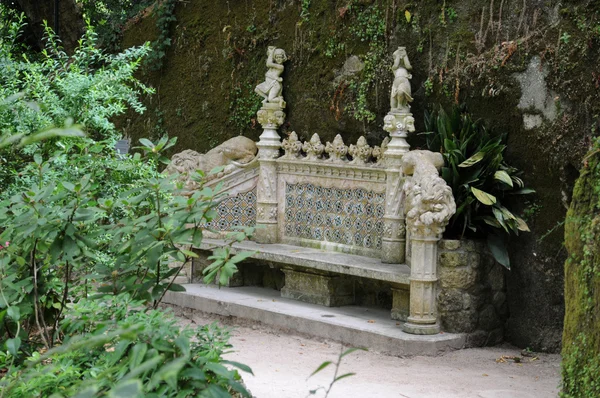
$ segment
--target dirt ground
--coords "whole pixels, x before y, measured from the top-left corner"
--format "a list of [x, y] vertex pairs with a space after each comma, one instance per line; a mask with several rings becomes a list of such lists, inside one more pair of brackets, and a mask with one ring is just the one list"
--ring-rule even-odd
[[[344, 357], [337, 375], [356, 373], [340, 380], [332, 386], [329, 398], [365, 397], [456, 398], [478, 397], [483, 398], [531, 398], [554, 397], [558, 396], [560, 377], [560, 355], [533, 353], [523, 357], [521, 350], [508, 345], [490, 348], [457, 350], [435, 357], [418, 357], [404, 358], [388, 356], [372, 351], [356, 351]], [[270, 398], [323, 397], [334, 377], [335, 363], [340, 353], [347, 348], [336, 342], [316, 339], [236, 319], [226, 318], [184, 310], [176, 310], [183, 324], [204, 324], [217, 321], [231, 330], [232, 352], [226, 355], [227, 359], [247, 364], [252, 368], [254, 375], [242, 374], [248, 388], [256, 398]], [[334, 362], [314, 376], [309, 377], [325, 360]], [[518, 363], [509, 357], [518, 357], [522, 360]], [[319, 389], [313, 396], [309, 391]]]

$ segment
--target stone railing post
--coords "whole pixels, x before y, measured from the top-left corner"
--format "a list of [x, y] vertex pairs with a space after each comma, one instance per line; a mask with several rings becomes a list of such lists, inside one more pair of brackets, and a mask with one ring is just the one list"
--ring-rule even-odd
[[384, 221], [384, 234], [382, 240], [382, 263], [405, 263], [405, 248], [406, 238], [405, 223], [402, 199], [402, 188], [404, 181], [401, 165], [402, 158], [409, 150], [409, 146], [405, 139], [408, 133], [414, 131], [414, 119], [409, 112], [399, 112], [393, 110], [384, 118], [384, 130], [390, 133], [391, 138], [383, 155], [387, 182]]
[[279, 156], [279, 150], [281, 146], [280, 137], [276, 130], [284, 121], [285, 115], [281, 108], [276, 104], [270, 104], [266, 103], [258, 113], [258, 121], [262, 124], [264, 130], [257, 145], [259, 150], [258, 154], [259, 164], [259, 175], [257, 187], [257, 216], [255, 236], [256, 241], [260, 243], [276, 243], [278, 239], [277, 210], [277, 179], [276, 160]]
[[258, 121], [263, 128], [263, 132], [258, 143], [259, 175], [257, 189], [257, 216], [255, 238], [258, 243], [276, 243], [278, 239], [277, 210], [277, 178], [276, 159], [279, 155], [279, 151], [282, 145], [277, 130], [283, 124], [285, 117], [283, 110], [286, 105], [282, 95], [282, 75], [284, 68], [283, 64], [287, 58], [284, 50], [272, 46], [267, 49], [267, 55], [265, 81], [261, 83], [255, 88], [255, 92], [264, 98], [263, 105], [257, 114]]
[[409, 317], [403, 327], [404, 331], [408, 333], [425, 335], [440, 333], [437, 310], [437, 244], [450, 218], [455, 213], [456, 208], [451, 189], [438, 174], [438, 170], [444, 163], [442, 155], [428, 151], [412, 151], [403, 156], [402, 162], [403, 170], [406, 175], [413, 175], [404, 184], [406, 218], [411, 240], [410, 308]]

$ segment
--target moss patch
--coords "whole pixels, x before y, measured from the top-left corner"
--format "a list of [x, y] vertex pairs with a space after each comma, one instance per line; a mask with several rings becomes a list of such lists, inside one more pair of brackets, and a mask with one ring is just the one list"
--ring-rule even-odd
[[564, 397], [593, 397], [600, 396], [600, 223], [600, 140], [596, 147], [589, 155], [573, 194], [573, 201], [568, 213], [565, 231], [565, 242], [570, 255], [565, 264], [565, 321], [563, 337], [563, 363], [562, 368]]

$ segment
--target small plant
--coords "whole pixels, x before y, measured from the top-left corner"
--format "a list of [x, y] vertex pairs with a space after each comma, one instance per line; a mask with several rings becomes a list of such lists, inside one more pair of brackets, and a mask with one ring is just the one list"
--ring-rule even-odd
[[529, 231], [527, 224], [523, 219], [509, 210], [507, 200], [510, 196], [534, 193], [532, 189], [526, 188], [518, 170], [505, 162], [503, 155], [506, 148], [504, 135], [492, 136], [481, 121], [473, 121], [469, 113], [463, 108], [456, 108], [448, 115], [441, 106], [437, 112], [425, 112], [425, 120], [427, 145], [430, 150], [442, 152], [446, 163], [440, 174], [452, 189], [457, 208], [455, 215], [451, 218], [447, 233], [459, 237], [472, 233], [478, 236], [485, 235], [491, 252], [496, 260], [507, 268], [511, 268], [505, 241], [510, 233], [518, 235], [519, 231]]
[[355, 119], [364, 122], [371, 122], [375, 120], [376, 114], [370, 109], [369, 96], [370, 91], [379, 83], [380, 76], [388, 76], [390, 66], [386, 52], [386, 45], [385, 41], [386, 29], [385, 19], [381, 8], [376, 4], [359, 11], [356, 17], [356, 23], [350, 26], [350, 31], [357, 40], [368, 43], [369, 49], [367, 53], [364, 57], [364, 70], [352, 80], [349, 85], [350, 90], [353, 95], [353, 101], [347, 108]]
[[429, 96], [433, 94], [434, 86], [433, 79], [430, 77], [428, 77], [425, 81], [424, 83], [425, 91], [426, 96]]
[[334, 384], [345, 378], [350, 377], [356, 374], [352, 372], [343, 374], [338, 376], [340, 366], [343, 358], [348, 355], [358, 350], [367, 351], [367, 349], [363, 348], [352, 348], [342, 351], [338, 357], [336, 362], [328, 361], [323, 362], [309, 377], [309, 378], [326, 368], [330, 365], [335, 365], [335, 371], [331, 382], [327, 388], [321, 386], [313, 390], [309, 390], [309, 395], [314, 395], [321, 390], [325, 391], [325, 397], [328, 397], [331, 391]]
[[308, 22], [310, 16], [310, 12], [309, 9], [311, 4], [311, 0], [301, 0], [301, 10], [300, 14], [301, 22]]

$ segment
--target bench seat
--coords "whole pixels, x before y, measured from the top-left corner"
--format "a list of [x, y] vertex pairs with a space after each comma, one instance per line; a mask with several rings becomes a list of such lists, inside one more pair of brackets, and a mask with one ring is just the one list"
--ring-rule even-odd
[[[234, 254], [240, 251], [252, 251], [256, 252], [251, 258], [283, 264], [339, 274], [405, 285], [409, 286], [410, 268], [405, 264], [383, 264], [380, 259], [298, 246], [283, 244], [261, 244], [251, 241], [244, 241], [232, 245]], [[227, 245], [225, 240], [211, 239], [204, 238], [200, 247], [201, 250], [209, 250]]]
[[[391, 318], [405, 321], [409, 311], [410, 269], [407, 264], [383, 264], [380, 259], [318, 249], [285, 244], [261, 244], [249, 240], [232, 244], [232, 254], [244, 251], [254, 252], [247, 262], [255, 261], [280, 269], [285, 275], [284, 285], [281, 289], [281, 296], [310, 303], [333, 307], [355, 304], [355, 283], [357, 279], [381, 282], [391, 290], [392, 296]], [[190, 273], [198, 279], [203, 268], [209, 264], [206, 258], [212, 250], [227, 245], [226, 240], [205, 238], [197, 249], [202, 255]], [[244, 280], [233, 277], [229, 286], [244, 286]], [[244, 261], [240, 266], [244, 268]]]

